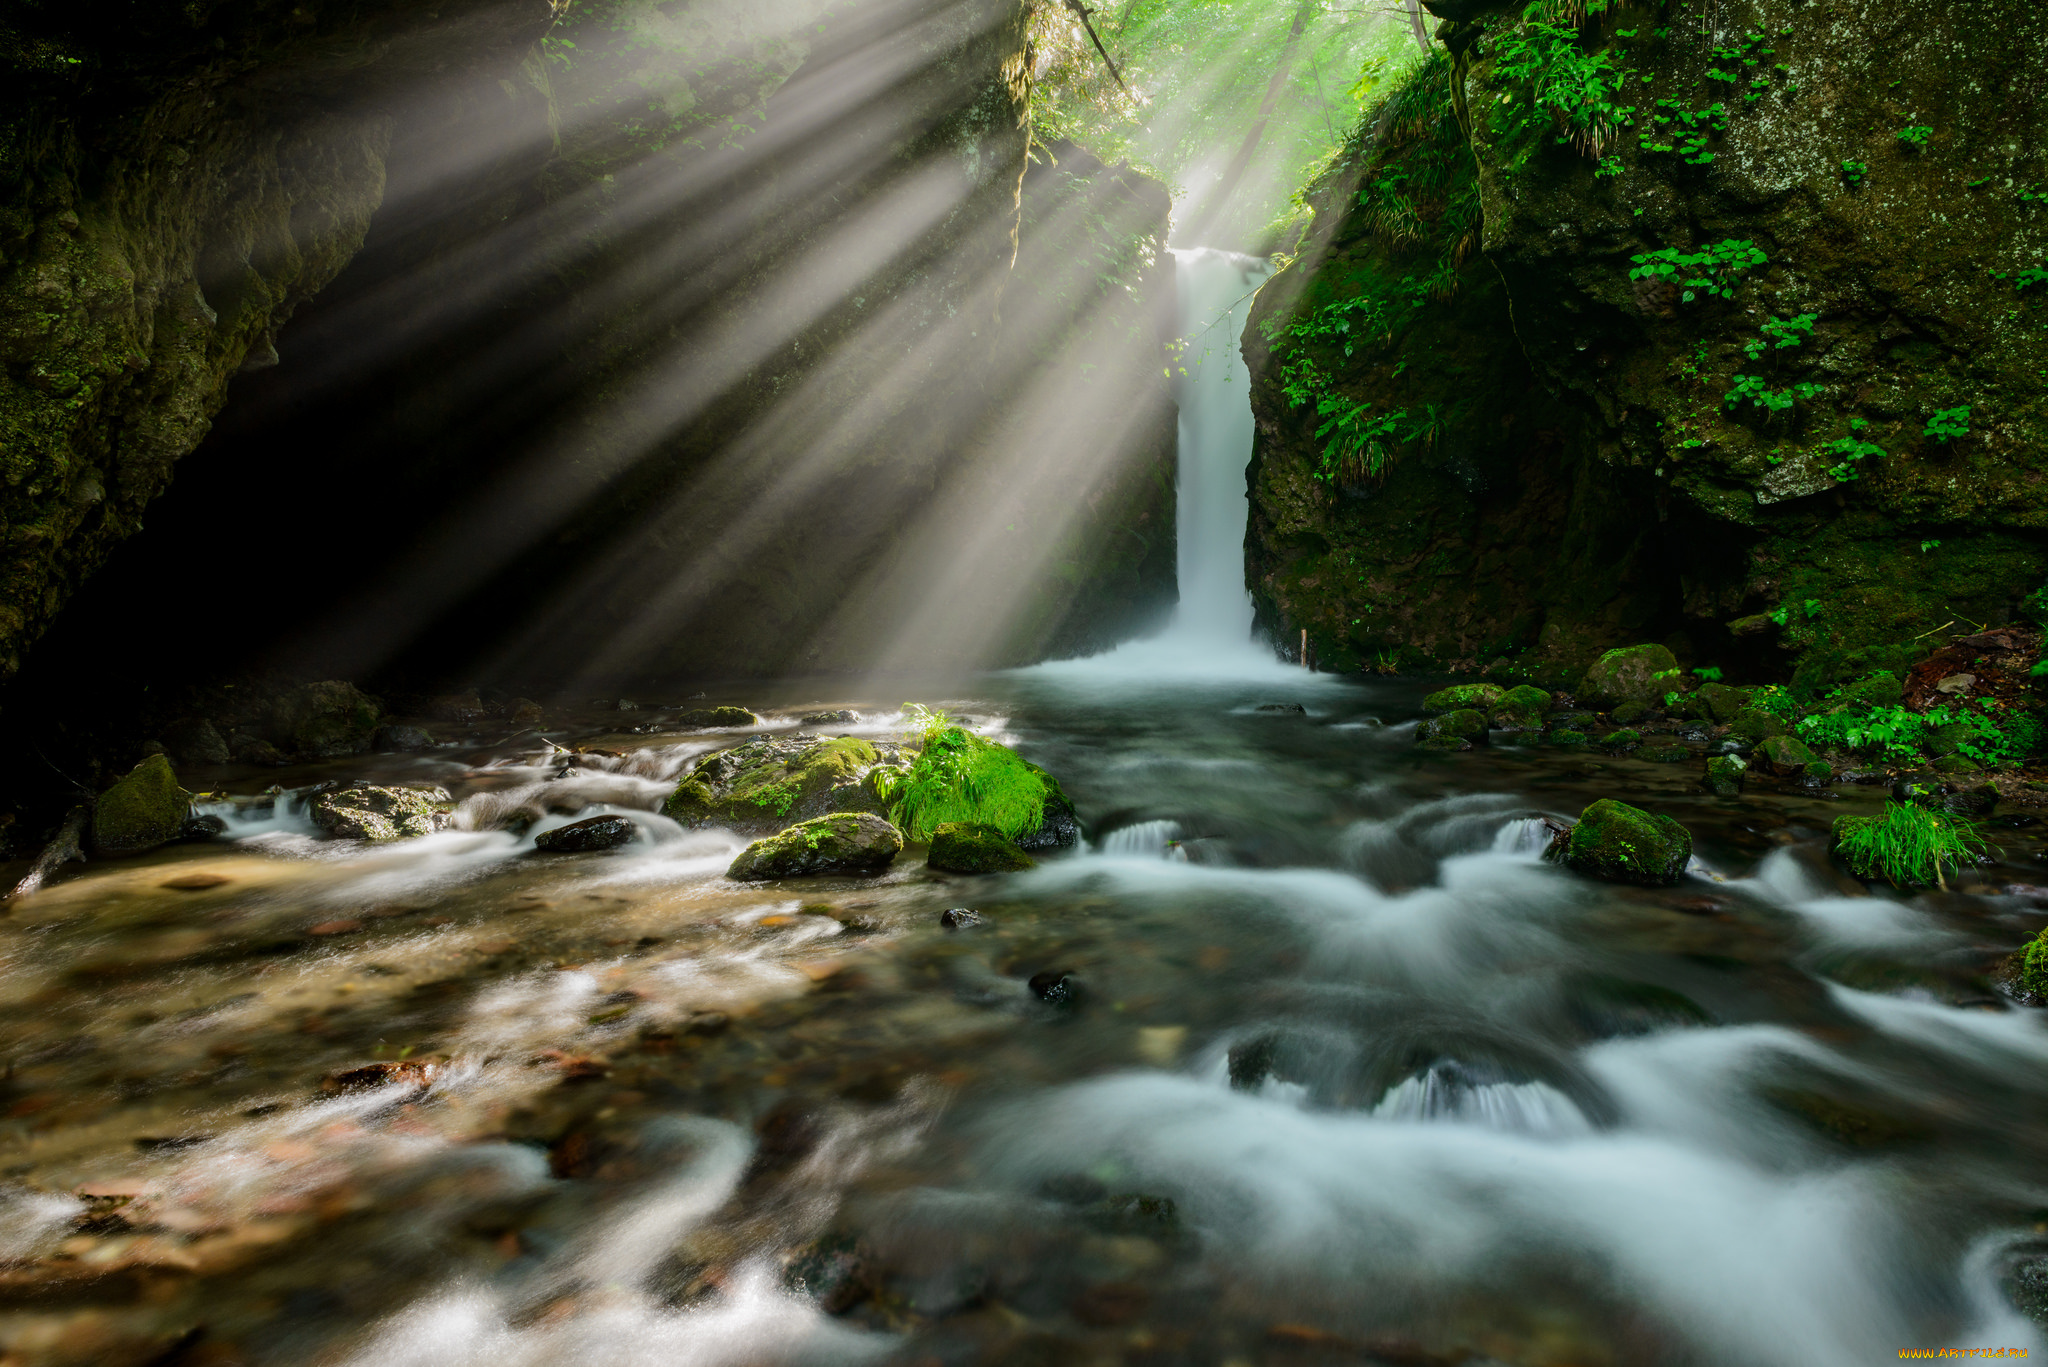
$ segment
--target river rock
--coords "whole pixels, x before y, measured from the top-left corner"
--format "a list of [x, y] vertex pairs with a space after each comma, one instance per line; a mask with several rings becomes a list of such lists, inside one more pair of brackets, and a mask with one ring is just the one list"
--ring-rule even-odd
[[1306, 715], [1306, 709], [1304, 705], [1296, 703], [1269, 703], [1257, 705], [1254, 709], [1255, 712], [1265, 714], [1292, 715]]
[[1484, 682], [1452, 685], [1428, 695], [1422, 702], [1423, 710], [1431, 715], [1467, 710], [1486, 712], [1500, 704], [1507, 695], [1506, 691], [1497, 685]]
[[480, 719], [484, 714], [485, 708], [477, 690], [471, 689], [463, 692], [436, 696], [429, 701], [426, 714], [437, 721], [464, 724]]
[[333, 680], [303, 685], [281, 699], [276, 716], [279, 728], [295, 751], [307, 757], [328, 757], [358, 754], [369, 750], [381, 715], [381, 705], [349, 682]]
[[1521, 685], [1507, 691], [1492, 707], [1489, 720], [1492, 727], [1507, 730], [1541, 730], [1553, 696], [1542, 689], [1529, 685]]
[[172, 722], [162, 730], [162, 739], [169, 753], [177, 763], [188, 766], [219, 765], [228, 763], [232, 757], [228, 744], [211, 722], [203, 718], [187, 717]]
[[1601, 737], [1597, 743], [1601, 748], [1615, 753], [1619, 753], [1636, 749], [1642, 744], [1642, 736], [1637, 730], [1623, 728], [1609, 733]]
[[1584, 703], [1605, 710], [1629, 701], [1653, 706], [1661, 703], [1666, 693], [1689, 691], [1692, 680], [1681, 671], [1671, 651], [1660, 645], [1639, 645], [1607, 651], [1588, 669], [1576, 693]]
[[1710, 793], [1720, 796], [1736, 796], [1742, 791], [1743, 777], [1748, 765], [1741, 758], [1731, 755], [1718, 755], [1707, 759], [1704, 781], [1704, 785]]
[[317, 793], [309, 800], [308, 815], [314, 823], [338, 838], [382, 842], [428, 835], [444, 827], [450, 796], [444, 789], [379, 786], [359, 784]]
[[800, 717], [801, 725], [812, 726], [846, 725], [858, 722], [861, 718], [861, 714], [853, 710], [844, 709], [808, 714]]
[[984, 919], [977, 911], [967, 908], [949, 908], [942, 912], [940, 918], [940, 925], [947, 930], [972, 929], [984, 924]]
[[1546, 743], [1567, 748], [1578, 748], [1586, 746], [1590, 738], [1586, 732], [1571, 727], [1557, 726], [1551, 728], [1545, 735]]
[[1458, 709], [1430, 718], [1417, 728], [1416, 744], [1425, 748], [1448, 749], [1464, 749], [1470, 744], [1485, 744], [1487, 736], [1487, 723], [1484, 713], [1473, 709]]
[[1770, 713], [1758, 708], [1751, 707], [1742, 709], [1737, 713], [1731, 724], [1730, 735], [1752, 747], [1760, 745], [1768, 739], [1789, 734], [1789, 730], [1783, 722]]
[[1694, 756], [1694, 751], [1682, 744], [1665, 743], [1658, 745], [1646, 745], [1637, 751], [1636, 758], [1655, 763], [1680, 763], [1688, 761]]
[[764, 737], [701, 759], [662, 806], [664, 814], [687, 825], [717, 824], [764, 831], [828, 813], [857, 811], [883, 815], [880, 778], [904, 772], [913, 753], [903, 746], [857, 738]]
[[1768, 772], [1781, 777], [1801, 776], [1806, 766], [1814, 761], [1812, 753], [1804, 743], [1789, 735], [1776, 735], [1766, 739], [1756, 746], [1753, 757], [1758, 766]]
[[1658, 709], [1647, 703], [1630, 701], [1619, 704], [1610, 711], [1609, 718], [1616, 726], [1633, 727], [1658, 715]]
[[433, 748], [435, 742], [431, 735], [422, 728], [409, 725], [383, 725], [372, 736], [371, 746], [374, 751], [386, 753], [409, 753]]
[[190, 813], [190, 795], [181, 788], [169, 759], [162, 755], [150, 755], [100, 796], [95, 805], [90, 828], [92, 851], [96, 857], [117, 857], [145, 852], [178, 838]]
[[1548, 855], [1577, 872], [1606, 881], [1648, 887], [1672, 886], [1679, 880], [1691, 856], [1693, 840], [1686, 828], [1668, 816], [1653, 814], [1612, 799], [1600, 799], [1584, 809], [1578, 822], [1554, 843]]
[[759, 725], [761, 719], [754, 713], [743, 707], [725, 705], [711, 708], [691, 709], [680, 714], [676, 719], [677, 724], [687, 727], [698, 728], [741, 727]]
[[875, 874], [885, 868], [901, 850], [904, 842], [895, 827], [878, 816], [860, 811], [823, 816], [804, 821], [748, 846], [730, 865], [727, 876], [737, 880], [761, 880], [834, 873]]
[[628, 844], [636, 837], [638, 825], [627, 816], [611, 814], [586, 819], [543, 833], [535, 838], [535, 850], [547, 853], [575, 853], [605, 850]]
[[1693, 715], [1720, 724], [1731, 724], [1740, 712], [1749, 705], [1754, 690], [1712, 682], [1702, 684], [1696, 691], [1691, 700]]
[[234, 761], [241, 764], [262, 767], [282, 767], [290, 763], [289, 759], [270, 742], [252, 734], [237, 732], [229, 737], [228, 741]]
[[1904, 696], [1903, 684], [1896, 675], [1888, 672], [1880, 672], [1852, 684], [1843, 690], [1843, 698], [1868, 706], [1895, 706], [1902, 703]]
[[942, 823], [934, 830], [927, 857], [928, 867], [943, 872], [963, 874], [983, 874], [1019, 871], [1035, 867], [1035, 861], [1016, 846], [996, 826], [971, 822]]

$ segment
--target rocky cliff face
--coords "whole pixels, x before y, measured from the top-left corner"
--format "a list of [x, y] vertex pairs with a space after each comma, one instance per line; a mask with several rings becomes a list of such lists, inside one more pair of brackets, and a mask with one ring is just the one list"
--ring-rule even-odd
[[1582, 27], [1509, 6], [1462, 5], [1441, 33], [1453, 55], [1416, 74], [1319, 185], [1315, 236], [1263, 298], [1248, 337], [1260, 427], [1248, 561], [1263, 613], [1285, 631], [1308, 626], [1326, 661], [1518, 666], [1568, 676], [1604, 646], [1665, 639], [1684, 661], [1789, 669], [1804, 683], [1904, 664], [1912, 637], [2012, 619], [2048, 571], [2048, 451], [2044, 451], [2048, 221], [2048, 71], [2039, 54], [2048, 19], [1949, 2], [1913, 9], [1750, 1], [1595, 11]]
[[[72, 538], [98, 536], [68, 561], [25, 540], [18, 573], [74, 583], [128, 533], [239, 371], [233, 399], [210, 437], [62, 631], [149, 641], [166, 673], [194, 666], [150, 602], [167, 562], [287, 528], [295, 545], [345, 548], [250, 589], [240, 603], [262, 628], [240, 646], [322, 677], [389, 671], [502, 679], [535, 689], [622, 678], [1025, 660], [1104, 645], [1153, 621], [1172, 602], [1172, 424], [1154, 315], [1171, 306], [1164, 191], [1071, 148], [1027, 175], [1025, 13], [1014, 0], [833, 9], [807, 0], [687, 8], [610, 0], [577, 7], [538, 46], [488, 54], [474, 33], [455, 44], [467, 71], [407, 82], [344, 109], [376, 143], [365, 187], [343, 232], [274, 191], [261, 201], [301, 232], [298, 248], [244, 251], [264, 285], [215, 352], [158, 470]], [[127, 411], [157, 423], [175, 406], [132, 384], [124, 403], [65, 409], [77, 448], [125, 440]], [[194, 283], [210, 258], [203, 243], [181, 247]], [[252, 176], [246, 148], [223, 147], [219, 164]], [[281, 467], [311, 496], [279, 500]], [[287, 329], [282, 317], [335, 276]]]
[[430, 21], [415, 5], [307, 1], [290, 7], [27, 2], [0, 18], [0, 54], [9, 75], [0, 98], [0, 589], [0, 680], [17, 671], [23, 652], [116, 545], [139, 529], [144, 508], [166, 487], [175, 464], [202, 439], [235, 374], [275, 363], [274, 338], [295, 309], [334, 278], [357, 250], [382, 199], [396, 93], [428, 71], [509, 75], [553, 16], [547, 0], [487, 4], [453, 0]]

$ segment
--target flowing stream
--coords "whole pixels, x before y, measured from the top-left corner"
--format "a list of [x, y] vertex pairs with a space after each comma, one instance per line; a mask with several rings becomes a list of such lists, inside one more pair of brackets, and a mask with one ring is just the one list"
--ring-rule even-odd
[[[1328, 1363], [1847, 1367], [1926, 1347], [2039, 1348], [2048, 1287], [2048, 1028], [1986, 987], [1984, 971], [2042, 924], [2038, 837], [2009, 831], [2006, 862], [1925, 897], [1875, 894], [1828, 867], [1826, 823], [1880, 797], [1766, 789], [1710, 798], [1691, 767], [1507, 747], [1421, 756], [1410, 747], [1423, 684], [1307, 674], [1252, 646], [1240, 572], [1247, 423], [1233, 344], [1190, 375], [1183, 440], [1181, 613], [1167, 636], [1104, 657], [971, 680], [792, 681], [743, 696], [781, 733], [821, 706], [863, 710], [848, 734], [899, 735], [904, 697], [941, 704], [1060, 775], [1090, 828], [1089, 847], [1000, 879], [941, 876], [908, 851], [885, 877], [741, 886], [721, 877], [739, 837], [678, 827], [654, 811], [685, 764], [749, 734], [663, 731], [661, 711], [565, 713], [556, 736], [619, 752], [566, 758], [527, 736], [228, 780], [227, 838], [85, 868], [19, 905], [1, 927], [0, 1360], [12, 1363], [345, 1364], [379, 1367], [823, 1363]], [[1668, 891], [1596, 885], [1543, 862], [1544, 821], [1611, 794], [1673, 813], [1698, 836], [1695, 872]], [[320, 839], [288, 790], [331, 776], [440, 781], [462, 800], [454, 830], [382, 847]], [[1193, 320], [1241, 310], [1254, 262], [1193, 252], [1180, 259]], [[640, 838], [605, 854], [537, 856], [534, 834], [602, 810], [631, 813]], [[551, 813], [523, 836], [489, 828], [496, 814], [533, 802]], [[960, 906], [981, 921], [949, 931], [939, 914]], [[1066, 974], [1051, 1002], [1027, 984]]]

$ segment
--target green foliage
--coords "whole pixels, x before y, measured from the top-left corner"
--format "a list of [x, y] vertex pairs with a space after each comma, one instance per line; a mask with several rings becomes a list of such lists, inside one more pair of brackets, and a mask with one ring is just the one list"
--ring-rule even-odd
[[1768, 263], [1768, 256], [1750, 240], [1727, 239], [1691, 253], [1677, 248], [1663, 248], [1632, 256], [1631, 280], [1655, 279], [1683, 286], [1683, 300], [1690, 303], [1701, 290], [1711, 297], [1732, 298], [1735, 285], [1743, 274]]
[[1822, 457], [1833, 456], [1837, 461], [1830, 471], [1831, 476], [1839, 481], [1848, 482], [1860, 478], [1860, 473], [1855, 467], [1855, 463], [1870, 458], [1884, 458], [1887, 453], [1880, 447], [1864, 439], [1862, 433], [1869, 427], [1866, 420], [1852, 417], [1848, 420], [1851, 434], [1836, 439], [1821, 448]]
[[1921, 553], [1925, 554], [1936, 548], [1940, 547], [1942, 542], [1938, 539], [1923, 540], [1920, 544], [1920, 549]]
[[1630, 75], [1608, 50], [1586, 51], [1577, 25], [1554, 22], [1548, 0], [1536, 0], [1524, 9], [1519, 25], [1505, 30], [1496, 41], [1496, 75], [1525, 87], [1528, 102], [1514, 101], [1508, 113], [1512, 131], [1530, 131], [1547, 126], [1555, 131], [1557, 142], [1573, 144], [1597, 160], [1618, 129], [1632, 124], [1635, 108], [1618, 102]]
[[[1954, 752], [1983, 767], [2019, 764], [2038, 751], [2047, 732], [2035, 717], [2002, 709], [1987, 700], [1976, 709], [1966, 704], [1942, 705], [1918, 714], [1900, 705], [1842, 706], [1805, 717], [1794, 724], [1794, 733], [1810, 746], [1849, 750], [1896, 762], [1913, 762], [1927, 757], [1939, 739], [1954, 743]], [[1842, 696], [1839, 689], [1830, 698]]]
[[977, 822], [995, 827], [1013, 840], [1040, 827], [1051, 788], [1045, 774], [1005, 747], [975, 735], [952, 723], [944, 712], [909, 703], [905, 708], [922, 734], [923, 745], [908, 774], [889, 783], [882, 795], [893, 822], [913, 840], [929, 840], [938, 826], [952, 822]]
[[[1787, 725], [1794, 723], [1800, 716], [1803, 709], [1795, 696], [1783, 686], [1774, 684], [1759, 687], [1751, 693], [1748, 706], [1764, 712]], [[1784, 619], [1773, 613], [1773, 620], [1783, 625]]]
[[1846, 184], [1852, 187], [1860, 184], [1867, 176], [1869, 168], [1867, 163], [1845, 159], [1841, 164], [1842, 175]]
[[1944, 445], [1951, 441], [1968, 437], [1970, 430], [1968, 423], [1970, 411], [1970, 405], [1961, 405], [1950, 409], [1939, 410], [1930, 417], [1922, 434], [1925, 438]]
[[1797, 382], [1786, 389], [1773, 391], [1761, 377], [1737, 374], [1733, 379], [1733, 385], [1724, 396], [1724, 406], [1731, 409], [1746, 401], [1772, 412], [1781, 412], [1793, 408], [1797, 400], [1816, 398], [1826, 391], [1824, 386], [1809, 382]]
[[1723, 671], [1717, 667], [1695, 667], [1692, 672], [1704, 682], [1717, 683], [1723, 679]]
[[1761, 336], [1744, 344], [1744, 350], [1752, 361], [1759, 360], [1768, 349], [1780, 350], [1800, 347], [1806, 338], [1812, 335], [1818, 314], [1807, 313], [1784, 320], [1772, 317], [1760, 328]]
[[1769, 620], [1780, 626], [1785, 626], [1791, 623], [1797, 615], [1803, 614], [1804, 618], [1811, 619], [1820, 615], [1824, 609], [1824, 604], [1820, 600], [1807, 599], [1796, 607], [1790, 604], [1782, 604], [1769, 614]]
[[2048, 266], [2038, 266], [2022, 269], [2014, 278], [2014, 288], [2016, 292], [2023, 292], [2048, 281]]
[[1896, 132], [1896, 140], [1910, 150], [1918, 150], [1924, 147], [1934, 130], [1931, 126], [1921, 125], [1909, 125]]
[[1984, 857], [1989, 849], [1974, 822], [1912, 804], [1888, 802], [1881, 817], [1843, 819], [1837, 823], [1837, 849], [1852, 871], [1865, 878], [1882, 877], [1896, 885], [1945, 885], [1945, 872]]
[[1672, 99], [1658, 99], [1650, 116], [1655, 128], [1647, 131], [1639, 141], [1640, 149], [1647, 153], [1674, 153], [1688, 165], [1707, 165], [1715, 159], [1716, 153], [1707, 150], [1709, 138], [1726, 131], [1726, 105], [1718, 102], [1699, 110], [1688, 110]]

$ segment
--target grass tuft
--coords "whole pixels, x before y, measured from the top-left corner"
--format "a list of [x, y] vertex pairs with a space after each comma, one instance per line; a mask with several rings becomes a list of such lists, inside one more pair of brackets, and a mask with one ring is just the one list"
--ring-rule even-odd
[[910, 840], [928, 841], [938, 826], [951, 822], [978, 822], [996, 827], [1012, 841], [1040, 827], [1050, 787], [1043, 773], [1007, 748], [970, 733], [952, 723], [944, 712], [912, 704], [906, 709], [923, 731], [923, 748], [905, 776], [895, 781], [883, 796], [892, 819]]
[[1843, 818], [1836, 823], [1837, 848], [1852, 871], [1864, 878], [1883, 877], [1897, 886], [1934, 884], [1946, 888], [1945, 871], [1976, 861], [1989, 851], [1975, 823], [1916, 805], [1891, 802], [1879, 817]]

